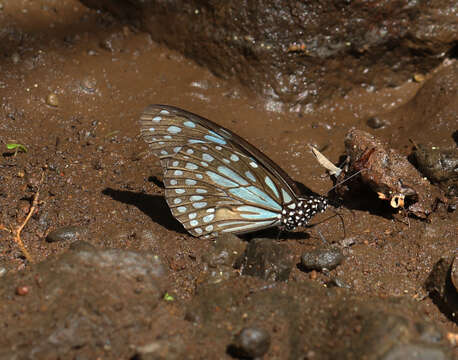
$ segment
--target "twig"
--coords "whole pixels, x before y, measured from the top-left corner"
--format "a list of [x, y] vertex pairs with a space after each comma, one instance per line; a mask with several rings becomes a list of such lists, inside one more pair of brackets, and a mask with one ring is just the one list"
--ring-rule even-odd
[[11, 230], [7, 228], [3, 225], [0, 224], [0, 230], [2, 230], [12, 233], [12, 230]]
[[41, 184], [43, 183], [44, 179], [44, 172], [43, 172], [37, 191], [33, 198], [32, 205], [26, 218], [21, 225], [20, 225], [14, 230], [9, 230], [4, 226], [0, 224], [0, 230], [8, 231], [14, 235], [14, 240], [18, 245], [25, 257], [30, 263], [34, 262], [32, 257], [26, 248], [20, 236], [21, 232], [33, 214], [36, 208], [37, 207]]

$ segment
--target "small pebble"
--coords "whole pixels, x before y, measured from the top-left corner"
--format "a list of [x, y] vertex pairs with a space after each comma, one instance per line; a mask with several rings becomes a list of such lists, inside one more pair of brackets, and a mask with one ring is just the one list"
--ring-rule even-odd
[[305, 253], [301, 256], [301, 263], [302, 267], [306, 270], [316, 270], [321, 271], [325, 269], [331, 270], [335, 268], [343, 261], [344, 257], [340, 249], [336, 248], [326, 248], [312, 251]]
[[53, 93], [52, 93], [48, 95], [46, 99], [46, 104], [50, 106], [57, 107], [59, 105], [59, 101], [57, 95]]
[[6, 275], [7, 271], [6, 268], [2, 267], [0, 267], [0, 277], [1, 277], [5, 275]]
[[51, 243], [55, 242], [66, 241], [75, 241], [79, 239], [77, 238], [81, 236], [87, 234], [87, 229], [83, 227], [79, 226], [64, 226], [49, 233], [46, 238], [46, 241]]
[[28, 294], [29, 292], [29, 287], [27, 286], [18, 286], [16, 289], [16, 294], [20, 296], [24, 296]]
[[270, 335], [266, 330], [260, 328], [254, 327], [248, 327], [243, 329], [239, 334], [237, 334], [231, 347], [232, 352], [238, 357], [253, 358], [262, 357], [269, 349], [271, 340]]
[[386, 122], [378, 117], [370, 117], [366, 122], [369, 127], [373, 129], [378, 129], [384, 127], [386, 124]]
[[88, 93], [93, 93], [96, 89], [97, 82], [95, 78], [88, 76], [82, 79], [81, 85], [83, 90]]
[[355, 244], [356, 242], [356, 241], [354, 237], [347, 237], [349, 238], [345, 238], [339, 242], [340, 245], [344, 247], [349, 247]]
[[422, 74], [421, 74], [417, 73], [419, 74], [414, 74], [413, 78], [415, 82], [419, 83], [424, 81], [425, 80], [425, 76]]
[[11, 55], [11, 59], [15, 65], [16, 64], [19, 63], [21, 59], [20, 60], [20, 56], [19, 53], [16, 52]]

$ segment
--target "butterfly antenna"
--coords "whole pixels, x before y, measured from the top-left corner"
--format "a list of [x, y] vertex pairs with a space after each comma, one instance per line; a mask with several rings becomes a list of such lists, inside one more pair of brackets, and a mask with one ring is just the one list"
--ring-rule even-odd
[[360, 170], [336, 184], [331, 188], [330, 188], [328, 192], [332, 191], [332, 190], [346, 182], [352, 178], [360, 174], [363, 171], [368, 169], [362, 169]]
[[343, 238], [345, 239], [346, 237], [346, 232], [344, 220], [342, 214], [341, 214], [335, 210], [333, 209], [334, 212], [336, 216], [338, 216], [341, 221], [344, 234]]

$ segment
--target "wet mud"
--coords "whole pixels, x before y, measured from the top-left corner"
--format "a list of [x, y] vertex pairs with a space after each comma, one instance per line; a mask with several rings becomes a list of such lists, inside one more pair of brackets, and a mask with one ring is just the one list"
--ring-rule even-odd
[[[264, 152], [302, 186], [325, 196], [334, 183], [310, 152], [311, 144], [337, 165], [345, 153], [345, 137], [351, 127], [371, 133], [408, 160], [416, 148], [412, 142], [453, 152], [456, 147], [457, 115], [457, 63], [451, 58], [420, 81], [406, 81], [400, 86], [371, 91], [357, 86], [344, 95], [299, 110], [257, 96], [236, 82], [219, 78], [185, 57], [154, 42], [151, 36], [105, 14], [90, 10], [76, 0], [48, 1], [5, 1], [0, 1], [0, 118], [0, 317], [1, 321], [0, 358], [223, 359], [245, 356], [262, 356], [266, 359], [332, 359], [341, 358], [393, 359], [420, 352], [425, 358], [452, 359], [458, 355], [456, 284], [458, 231], [454, 192], [447, 193], [448, 206], [438, 206], [423, 220], [392, 207], [368, 187], [343, 198], [336, 207], [314, 218], [309, 226], [290, 233], [269, 230], [241, 237], [227, 236], [211, 241], [191, 237], [170, 212], [165, 201], [161, 165], [139, 137], [138, 118], [148, 104], [159, 103], [177, 106], [201, 115], [237, 133]], [[432, 181], [435, 190], [448, 192]]]

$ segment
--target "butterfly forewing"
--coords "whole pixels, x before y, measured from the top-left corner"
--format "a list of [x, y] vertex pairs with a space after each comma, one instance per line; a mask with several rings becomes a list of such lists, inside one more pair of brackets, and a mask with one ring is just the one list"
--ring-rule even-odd
[[153, 153], [161, 159], [161, 163], [167, 158], [172, 157], [183, 145], [198, 143], [214, 143], [221, 146], [232, 148], [253, 158], [257, 159], [258, 163], [268, 171], [281, 183], [283, 188], [288, 188], [291, 195], [300, 194], [294, 181], [276, 164], [259, 150], [245, 140], [229, 130], [218, 125], [209, 120], [187, 111], [175, 107], [164, 105], [149, 105], [145, 110], [140, 119], [141, 133], [145, 141], [149, 143]]

